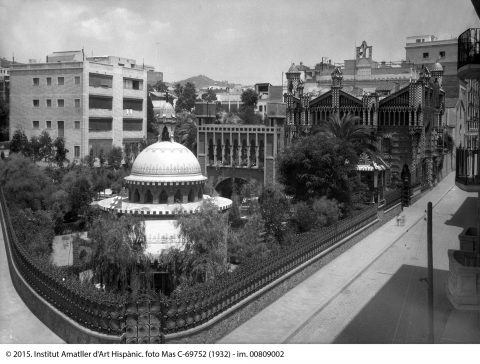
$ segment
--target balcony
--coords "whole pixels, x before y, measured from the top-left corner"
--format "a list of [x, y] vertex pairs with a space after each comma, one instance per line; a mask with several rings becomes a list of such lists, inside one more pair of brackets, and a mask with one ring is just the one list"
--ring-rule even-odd
[[124, 88], [123, 90], [123, 94], [124, 98], [133, 98], [142, 99], [146, 98], [146, 90], [142, 89], [134, 89]]
[[143, 119], [143, 111], [136, 110], [130, 109], [123, 109], [123, 118], [134, 119]]
[[112, 110], [110, 109], [92, 108], [90, 108], [89, 111], [89, 117], [112, 117]]
[[480, 79], [480, 28], [472, 28], [468, 29], [458, 37], [458, 50], [457, 73], [458, 77], [464, 79]]
[[479, 150], [472, 149], [468, 148], [456, 148], [456, 167], [455, 184], [461, 189], [468, 192], [480, 192], [480, 183], [479, 160]]

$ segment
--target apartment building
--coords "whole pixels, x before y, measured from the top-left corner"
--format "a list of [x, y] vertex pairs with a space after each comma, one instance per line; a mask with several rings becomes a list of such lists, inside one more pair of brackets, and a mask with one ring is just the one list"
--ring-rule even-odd
[[146, 137], [147, 110], [147, 70], [136, 64], [134, 60], [114, 56], [96, 57], [85, 57], [81, 50], [71, 52], [55, 52], [47, 56], [46, 63], [36, 63], [20, 65], [12, 65], [10, 72], [10, 139], [16, 129], [22, 129], [29, 138], [47, 130], [53, 139], [59, 136], [65, 138], [66, 147], [69, 151], [68, 157], [71, 161], [88, 155], [91, 148], [97, 156], [102, 150], [105, 154], [114, 146], [123, 147], [127, 144], [136, 144]]

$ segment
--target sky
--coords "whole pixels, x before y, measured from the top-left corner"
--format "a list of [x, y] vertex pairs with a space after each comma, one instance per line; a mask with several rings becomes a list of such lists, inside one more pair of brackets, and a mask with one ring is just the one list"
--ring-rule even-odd
[[215, 79], [244, 84], [268, 82], [278, 86], [282, 81], [282, 73], [287, 70], [292, 62], [313, 66], [325, 56], [338, 63], [354, 57], [354, 49], [364, 40], [373, 47], [373, 58], [378, 61], [397, 61], [405, 58], [405, 41], [407, 36], [432, 34], [444, 39], [455, 37], [469, 27], [480, 27], [480, 22], [469, 0], [207, 0], [103, 0], [0, 0], [0, 57], [26, 62], [30, 59], [45, 60], [45, 56], [51, 52], [84, 49], [87, 55], [113, 55], [136, 59], [139, 64], [145, 63], [164, 73], [164, 81], [171, 82], [201, 74]]

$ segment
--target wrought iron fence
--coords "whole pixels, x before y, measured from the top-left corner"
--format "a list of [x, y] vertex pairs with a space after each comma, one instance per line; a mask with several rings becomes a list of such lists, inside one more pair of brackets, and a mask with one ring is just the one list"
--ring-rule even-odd
[[22, 244], [18, 241], [12, 225], [2, 188], [0, 190], [0, 201], [5, 223], [4, 230], [7, 236], [5, 240], [17, 268], [22, 276], [35, 291], [53, 306], [79, 324], [96, 332], [103, 333], [108, 335], [119, 336], [123, 334], [125, 326], [124, 322], [125, 304], [117, 297], [113, 295], [104, 295], [100, 292], [96, 295], [86, 293], [79, 282], [72, 281], [69, 277], [65, 277], [46, 262], [33, 259]]
[[480, 28], [469, 28], [458, 37], [458, 52], [457, 69], [469, 64], [480, 64]]
[[21, 274], [31, 287], [52, 305], [78, 323], [94, 331], [111, 335], [122, 336], [124, 343], [164, 343], [164, 335], [181, 332], [205, 323], [320, 253], [361, 228], [377, 219], [377, 205], [371, 206], [350, 218], [340, 221], [329, 227], [298, 235], [294, 244], [276, 252], [266, 258], [256, 258], [247, 262], [231, 273], [227, 273], [214, 281], [195, 286], [190, 292], [168, 298], [150, 295], [144, 295], [134, 298], [130, 297], [127, 301], [120, 297], [103, 297], [99, 291], [98, 296], [91, 295], [81, 288], [79, 283], [64, 279], [50, 266], [33, 260], [23, 246], [18, 242], [13, 229], [3, 193], [0, 190], [0, 200], [6, 223], [5, 229], [8, 236], [6, 242], [12, 252], [13, 258]]
[[393, 206], [401, 202], [401, 191], [400, 189], [396, 189], [385, 193], [385, 209], [388, 209]]

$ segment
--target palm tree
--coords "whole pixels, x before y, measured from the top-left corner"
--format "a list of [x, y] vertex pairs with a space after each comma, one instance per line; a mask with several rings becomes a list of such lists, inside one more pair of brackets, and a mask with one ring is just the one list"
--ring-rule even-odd
[[191, 114], [186, 112], [181, 113], [177, 114], [177, 121], [175, 131], [175, 139], [189, 149], [196, 155], [197, 143], [197, 126], [194, 118]]
[[346, 142], [352, 143], [359, 154], [367, 149], [374, 151], [376, 150], [372, 140], [372, 133], [363, 125], [359, 124], [360, 118], [361, 117], [350, 114], [345, 114], [341, 118], [337, 112], [312, 130], [312, 134], [323, 134], [328, 138], [332, 138]]

